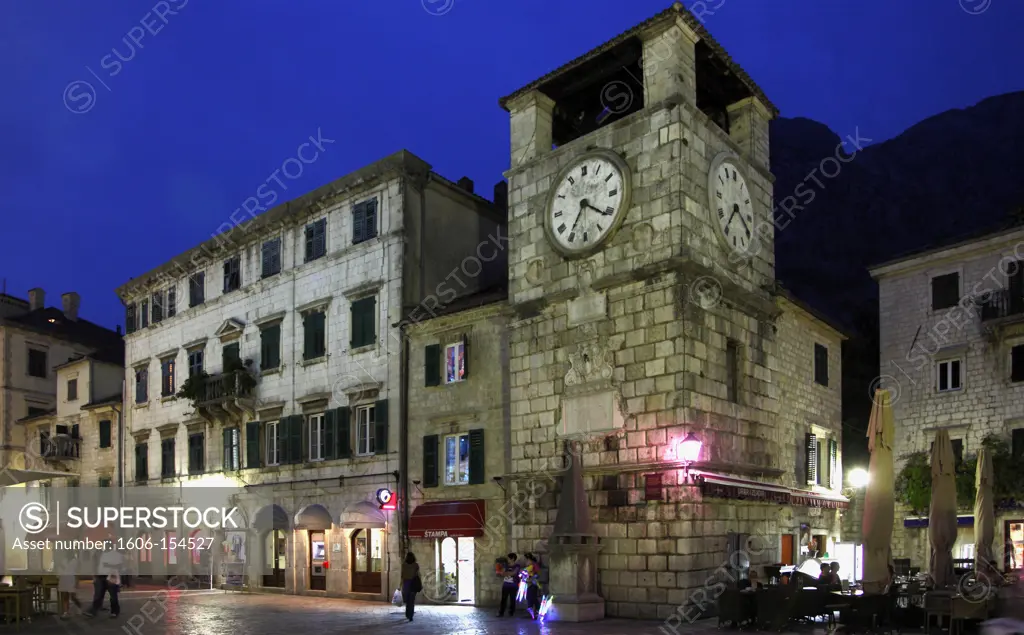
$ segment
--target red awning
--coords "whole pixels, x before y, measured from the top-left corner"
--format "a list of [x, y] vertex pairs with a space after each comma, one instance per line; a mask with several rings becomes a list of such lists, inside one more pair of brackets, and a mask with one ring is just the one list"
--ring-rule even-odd
[[485, 506], [483, 500], [469, 500], [465, 501], [431, 502], [421, 504], [413, 510], [409, 523], [409, 538], [481, 537], [484, 533], [484, 512]]
[[703, 495], [721, 498], [773, 503], [786, 503], [790, 501], [789, 489], [785, 487], [736, 478], [713, 475], [704, 475], [702, 481]]
[[835, 495], [823, 494], [815, 492], [794, 489], [792, 493], [792, 504], [813, 507], [833, 509], [847, 509], [849, 506], [849, 499], [840, 495]]

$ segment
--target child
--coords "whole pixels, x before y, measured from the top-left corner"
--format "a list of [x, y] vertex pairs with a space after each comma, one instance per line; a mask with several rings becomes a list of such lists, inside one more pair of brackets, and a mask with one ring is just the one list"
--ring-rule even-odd
[[81, 604], [77, 597], [78, 553], [72, 552], [65, 560], [60, 571], [58, 586], [59, 599], [62, 613], [60, 619], [68, 619], [70, 612], [70, 604], [72, 603], [81, 611]]
[[527, 564], [522, 574], [527, 583], [527, 592], [526, 597], [527, 609], [532, 619], [536, 620], [539, 616], [540, 604], [540, 564], [536, 556], [529, 552], [526, 556]]

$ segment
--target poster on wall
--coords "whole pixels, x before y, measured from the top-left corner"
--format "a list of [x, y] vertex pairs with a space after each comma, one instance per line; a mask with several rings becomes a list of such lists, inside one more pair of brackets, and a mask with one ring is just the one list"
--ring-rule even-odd
[[225, 562], [230, 563], [245, 563], [245, 546], [246, 532], [226, 532], [225, 537], [224, 546]]

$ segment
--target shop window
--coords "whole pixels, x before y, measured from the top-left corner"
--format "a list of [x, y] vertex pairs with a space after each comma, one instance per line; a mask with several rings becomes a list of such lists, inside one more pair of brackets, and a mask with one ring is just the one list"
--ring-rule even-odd
[[375, 406], [364, 406], [356, 408], [356, 455], [367, 455], [374, 454], [376, 450], [375, 445]]

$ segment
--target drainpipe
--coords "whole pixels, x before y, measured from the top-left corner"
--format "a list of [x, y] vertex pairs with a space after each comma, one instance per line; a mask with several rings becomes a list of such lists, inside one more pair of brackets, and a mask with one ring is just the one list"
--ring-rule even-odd
[[118, 415], [118, 440], [117, 463], [117, 484], [119, 489], [120, 503], [123, 508], [125, 505], [125, 434], [124, 405], [126, 396], [126, 381], [123, 377], [122, 382], [122, 400], [118, 407], [114, 408]]
[[401, 344], [400, 357], [400, 444], [399, 469], [400, 473], [398, 486], [399, 492], [399, 519], [400, 557], [404, 559], [404, 554], [408, 552], [409, 487], [408, 460], [409, 445], [408, 436], [409, 380], [409, 346], [405, 331], [406, 324], [399, 324], [399, 332]]

